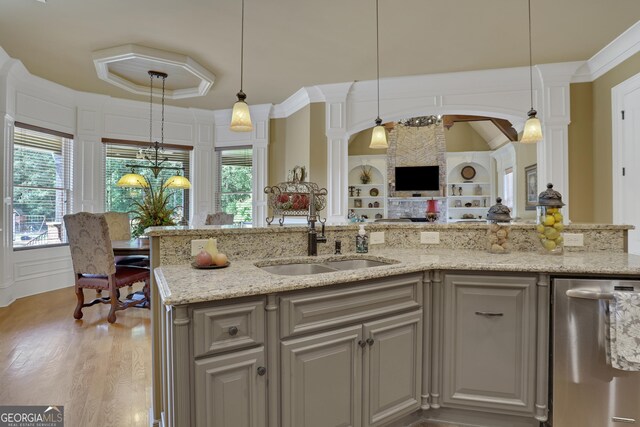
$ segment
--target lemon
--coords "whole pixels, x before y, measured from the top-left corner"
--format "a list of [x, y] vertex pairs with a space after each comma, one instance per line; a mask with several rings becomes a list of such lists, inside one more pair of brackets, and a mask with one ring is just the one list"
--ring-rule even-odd
[[551, 240], [545, 240], [543, 243], [544, 248], [550, 251], [554, 250], [556, 247], [556, 245], [555, 241]]
[[552, 228], [547, 228], [549, 229], [545, 230], [545, 234], [546, 238], [550, 240], [554, 240], [558, 238], [560, 235], [558, 231], [556, 229]]
[[557, 212], [553, 214], [553, 216], [555, 220], [555, 222], [562, 222], [563, 218], [562, 214], [559, 212]]
[[543, 233], [539, 233], [541, 234], [538, 234], [538, 236], [541, 240], [541, 241], [547, 238], [546, 237]]
[[537, 228], [538, 233], [544, 233], [544, 225], [540, 224], [539, 225], [538, 223]]
[[558, 231], [562, 231], [564, 227], [562, 222], [557, 222], [552, 226]]
[[552, 226], [556, 221], [554, 217], [554, 215], [546, 215], [544, 219], [544, 225], [547, 226]]
[[561, 245], [563, 242], [563, 238], [561, 235], [555, 239], [555, 241], [557, 245]]
[[558, 210], [557, 208], [548, 208], [547, 211], [548, 214], [553, 214], [559, 211]]

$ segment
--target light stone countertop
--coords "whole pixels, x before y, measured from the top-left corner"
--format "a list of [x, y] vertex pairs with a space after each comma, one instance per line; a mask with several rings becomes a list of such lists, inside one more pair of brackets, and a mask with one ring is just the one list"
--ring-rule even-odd
[[[633, 275], [640, 278], [640, 256], [623, 253], [594, 252], [566, 253], [562, 255], [545, 255], [529, 252], [518, 252], [497, 255], [475, 250], [431, 249], [370, 249], [369, 254], [348, 253], [337, 256], [282, 258], [270, 260], [231, 260], [230, 267], [219, 269], [196, 269], [188, 265], [165, 265], [154, 270], [158, 289], [164, 305], [178, 305], [266, 294], [325, 286], [429, 270], [458, 270], [544, 273], [570, 275], [591, 274], [615, 276], [620, 275]], [[273, 265], [292, 262], [312, 263], [332, 259], [362, 258], [396, 260], [397, 263], [382, 266], [317, 274], [292, 276], [277, 275], [265, 271], [256, 266]]]

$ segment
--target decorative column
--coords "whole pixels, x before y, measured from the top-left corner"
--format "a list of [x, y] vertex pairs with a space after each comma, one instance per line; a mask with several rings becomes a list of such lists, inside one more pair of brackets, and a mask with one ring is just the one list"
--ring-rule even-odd
[[326, 117], [327, 155], [327, 224], [345, 223], [346, 219], [348, 203], [347, 189], [348, 185], [348, 142], [349, 136], [347, 132], [347, 98], [352, 82], [320, 86], [325, 99]]
[[[538, 192], [543, 192], [549, 182], [554, 183], [554, 188], [562, 194], [565, 200], [569, 200], [568, 139], [568, 126], [570, 122], [570, 81], [577, 68], [577, 63], [562, 63], [560, 64], [547, 64], [534, 67], [534, 85], [541, 87], [541, 96], [538, 100], [539, 110], [542, 116], [541, 118], [544, 140], [537, 144], [538, 186]], [[565, 221], [570, 219], [569, 211], [570, 205], [565, 206]]]
[[203, 225], [198, 223], [199, 220], [203, 223], [207, 213], [214, 213], [214, 201], [213, 197], [214, 193], [215, 172], [212, 166], [214, 163], [214, 142], [213, 115], [202, 111], [194, 112], [194, 126], [195, 130], [194, 141], [194, 147], [191, 160], [191, 176], [188, 178], [192, 181], [191, 198], [191, 205], [189, 223], [193, 225]]

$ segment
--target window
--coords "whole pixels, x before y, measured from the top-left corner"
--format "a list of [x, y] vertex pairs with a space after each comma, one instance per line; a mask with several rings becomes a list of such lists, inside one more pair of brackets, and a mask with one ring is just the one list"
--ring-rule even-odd
[[231, 149], [216, 149], [216, 159], [218, 175], [216, 193], [214, 198], [216, 211], [221, 211], [234, 215], [234, 222], [241, 222], [252, 223], [252, 188], [253, 178], [252, 155], [252, 149], [248, 147], [240, 147]]
[[25, 249], [50, 245], [58, 245], [66, 243], [66, 233], [63, 228], [63, 216], [72, 211], [71, 201], [72, 195], [72, 135], [62, 133], [16, 122], [14, 131], [13, 148], [13, 245], [14, 249]]
[[505, 171], [503, 179], [503, 204], [507, 206], [511, 209], [513, 209], [513, 198], [514, 193], [513, 182], [513, 168], [509, 166]]
[[[125, 165], [150, 165], [149, 161], [137, 157], [140, 150], [150, 147], [148, 143], [116, 140], [104, 138], [103, 141], [105, 149], [105, 211], [130, 212], [134, 209], [132, 201], [142, 199], [142, 189], [118, 187], [116, 183], [125, 174], [131, 172], [131, 168]], [[191, 147], [187, 146], [178, 146], [165, 144], [163, 156], [169, 158], [161, 165], [169, 167], [184, 167], [184, 176], [189, 177], [190, 165], [189, 159]], [[173, 219], [176, 223], [189, 218], [189, 190], [170, 190], [171, 194], [169, 201], [170, 208], [175, 208]], [[174, 169], [164, 169], [159, 173], [158, 178], [154, 178], [151, 169], [141, 167], [134, 170], [146, 178], [148, 182], [156, 188], [168, 178], [179, 172]]]

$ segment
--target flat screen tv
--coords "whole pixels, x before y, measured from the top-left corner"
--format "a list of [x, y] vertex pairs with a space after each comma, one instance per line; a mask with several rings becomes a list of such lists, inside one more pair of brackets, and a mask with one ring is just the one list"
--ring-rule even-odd
[[440, 189], [439, 174], [439, 166], [417, 166], [413, 167], [395, 167], [395, 191], [437, 191]]

